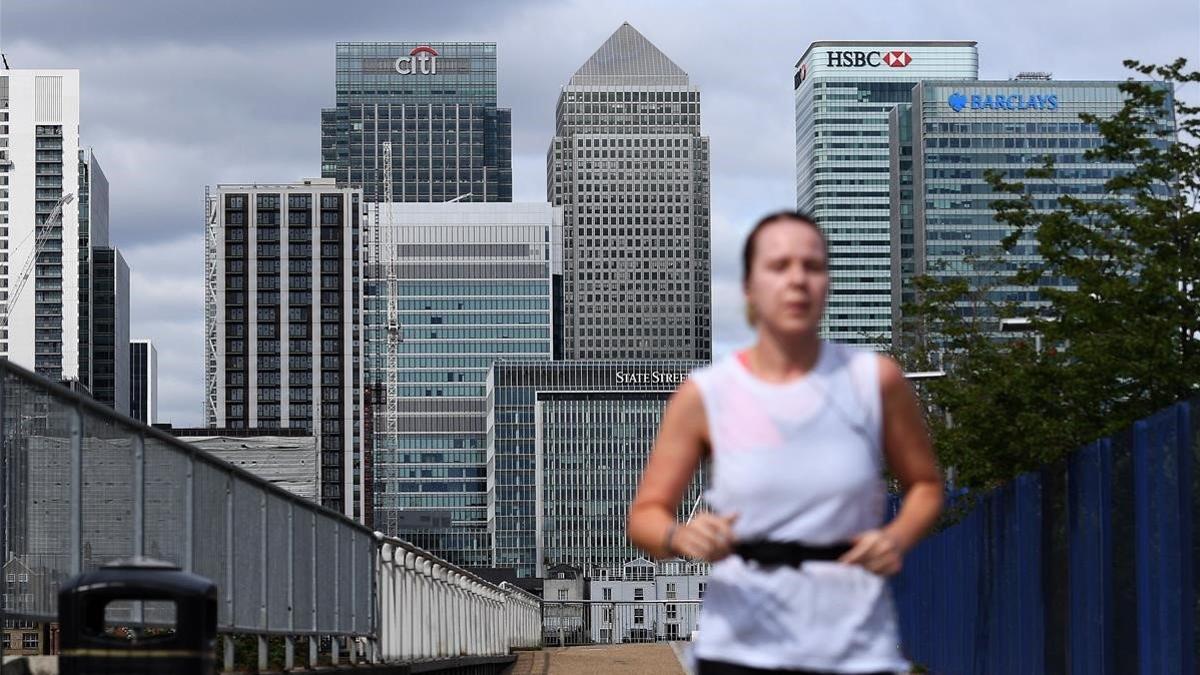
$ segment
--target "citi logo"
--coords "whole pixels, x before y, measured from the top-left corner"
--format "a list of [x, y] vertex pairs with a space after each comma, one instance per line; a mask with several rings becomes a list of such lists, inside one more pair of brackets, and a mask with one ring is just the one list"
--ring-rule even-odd
[[905, 50], [893, 50], [888, 52], [872, 51], [831, 51], [826, 53], [827, 58], [826, 67], [879, 67], [884, 65], [894, 68], [904, 68], [912, 62], [912, 56]]
[[436, 59], [438, 52], [429, 45], [421, 45], [416, 47], [411, 51], [409, 56], [402, 56], [397, 58], [394, 65], [396, 71], [401, 75], [416, 74], [436, 74]]

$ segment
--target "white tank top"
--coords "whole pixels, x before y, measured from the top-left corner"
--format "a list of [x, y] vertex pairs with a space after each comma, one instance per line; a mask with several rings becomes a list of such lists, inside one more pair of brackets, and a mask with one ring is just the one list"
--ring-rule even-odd
[[[758, 379], [734, 355], [690, 375], [702, 394], [712, 445], [712, 479], [705, 499], [716, 514], [739, 513], [733, 532], [738, 540], [793, 541], [816, 545], [844, 542], [883, 523], [886, 489], [882, 473], [882, 402], [878, 354], [823, 341], [814, 369], [797, 380], [777, 384]], [[812, 560], [799, 566], [762, 567], [732, 555], [714, 565], [705, 594], [694, 653], [697, 657], [768, 669], [806, 669], [839, 672], [908, 671], [900, 651], [895, 612], [886, 580], [860, 567]]]

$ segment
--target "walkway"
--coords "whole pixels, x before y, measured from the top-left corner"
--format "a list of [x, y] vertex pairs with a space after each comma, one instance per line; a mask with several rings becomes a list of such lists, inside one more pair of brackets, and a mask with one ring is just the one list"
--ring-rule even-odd
[[538, 651], [523, 651], [518, 653], [518, 658], [511, 671], [511, 675], [594, 675], [600, 673], [607, 675], [685, 675], [671, 643], [653, 643], [550, 648]]

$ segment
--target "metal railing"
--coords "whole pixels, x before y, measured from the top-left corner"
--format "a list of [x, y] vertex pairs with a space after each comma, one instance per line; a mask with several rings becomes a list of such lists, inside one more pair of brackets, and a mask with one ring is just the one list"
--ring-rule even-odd
[[377, 574], [380, 605], [380, 649], [383, 660], [403, 662], [463, 656], [490, 656], [507, 654], [513, 648], [540, 647], [540, 598], [507, 583], [496, 586], [407, 542], [378, 534], [380, 542]]
[[[170, 436], [0, 358], [0, 550], [3, 554], [5, 581], [2, 609], [7, 618], [55, 621], [59, 588], [72, 576], [136, 554], [168, 561], [213, 580], [219, 587], [218, 629], [226, 635], [225, 664], [230, 665], [234, 650], [229, 635], [259, 635], [259, 664], [266, 667], [268, 636], [286, 638], [286, 668], [293, 665], [296, 637], [308, 637], [310, 663], [315, 663], [321, 638], [330, 638], [331, 660], [336, 663], [343, 648], [354, 662], [360, 655], [373, 662], [503, 654], [511, 648], [540, 644], [540, 600], [510, 585], [495, 586], [405, 542], [378, 534], [338, 513], [301, 498]], [[174, 616], [158, 616], [151, 605], [124, 604], [109, 607], [106, 618], [121, 625], [174, 623]]]
[[542, 643], [546, 646], [569, 646], [690, 640], [697, 628], [702, 600], [615, 601], [594, 600], [560, 601], [545, 600], [542, 604]]

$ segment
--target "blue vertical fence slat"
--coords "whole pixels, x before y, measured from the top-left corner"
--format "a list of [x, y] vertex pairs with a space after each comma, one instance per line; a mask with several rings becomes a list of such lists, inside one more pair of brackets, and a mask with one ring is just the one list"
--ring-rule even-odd
[[1113, 648], [1112, 542], [1110, 510], [1112, 505], [1112, 440], [1105, 439], [1081, 449], [1070, 459], [1068, 488], [1069, 492], [1068, 512], [1069, 598], [1068, 649], [1071, 675], [1107, 675], [1114, 673], [1111, 652]]
[[[1054, 550], [1043, 550], [1043, 541], [1060, 548], [1052, 517], [1043, 512], [1043, 487], [1037, 474], [1028, 474], [977, 499], [974, 511], [915, 548], [893, 587], [907, 655], [935, 673], [1058, 673], [1065, 664], [1073, 675], [1117, 673], [1122, 653], [1136, 652], [1141, 675], [1197, 672], [1195, 522], [1196, 499], [1194, 404], [1181, 403], [1133, 425], [1130, 447], [1105, 439], [1081, 449], [1069, 459], [1066, 476], [1066, 568], [1049, 568], [1054, 575], [1066, 574], [1067, 593], [1046, 593], [1043, 558]], [[1066, 663], [1046, 664], [1046, 617], [1060, 623], [1066, 615]], [[1119, 494], [1132, 496], [1132, 558], [1120, 551], [1128, 536], [1114, 537], [1114, 517], [1124, 517], [1130, 511], [1115, 512]], [[1130, 621], [1117, 607], [1124, 597], [1136, 598], [1136, 619]], [[1121, 621], [1136, 624], [1136, 645], [1117, 634]], [[1117, 462], [1132, 464], [1132, 476], [1118, 481]], [[1117, 574], [1117, 563], [1131, 559], [1133, 570]]]
[[1176, 405], [1176, 432], [1177, 443], [1175, 448], [1178, 484], [1180, 573], [1180, 621], [1179, 634], [1181, 639], [1180, 672], [1195, 673], [1200, 665], [1196, 660], [1197, 642], [1195, 615], [1197, 603], [1194, 569], [1195, 534], [1193, 516], [1194, 482], [1193, 445], [1197, 440], [1192, 434], [1192, 423], [1194, 411], [1192, 404], [1186, 402]]

